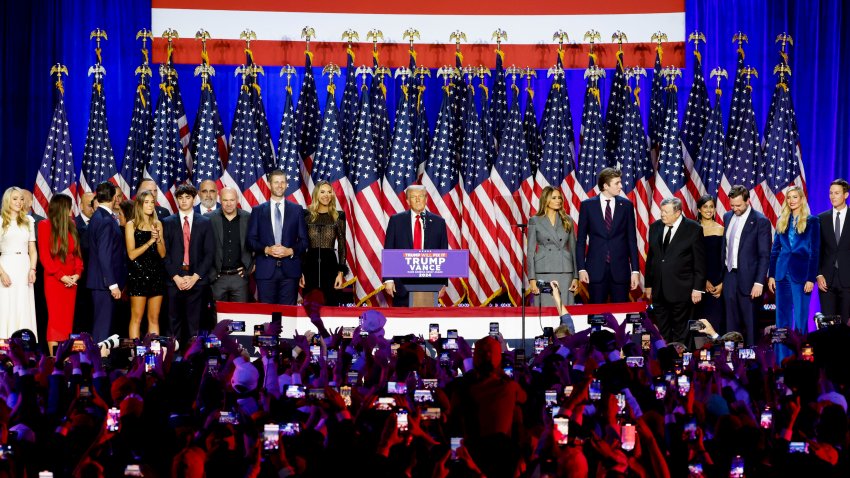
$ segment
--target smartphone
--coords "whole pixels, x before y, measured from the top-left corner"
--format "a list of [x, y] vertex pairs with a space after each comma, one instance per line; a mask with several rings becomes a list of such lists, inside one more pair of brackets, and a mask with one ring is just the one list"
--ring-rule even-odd
[[555, 417], [554, 420], [554, 434], [555, 440], [557, 445], [568, 445], [569, 419], [564, 417]]
[[359, 380], [359, 373], [355, 371], [351, 371], [347, 373], [347, 383], [352, 386], [357, 384]]
[[462, 439], [461, 437], [451, 437], [450, 440], [451, 459], [453, 460], [457, 460], [457, 449], [460, 448]]
[[688, 478], [704, 478], [703, 464], [699, 462], [693, 462], [688, 465]]
[[641, 335], [641, 347], [642, 351], [647, 352], [645, 351], [650, 351], [651, 347], [651, 338], [650, 334], [646, 333], [645, 333]]
[[627, 313], [625, 319], [625, 323], [630, 324], [639, 324], [642, 322], [642, 318], [640, 313]]
[[544, 393], [544, 401], [546, 408], [550, 408], [557, 405], [557, 392], [554, 390], [546, 390]]
[[788, 449], [789, 453], [800, 453], [809, 454], [809, 447], [807, 442], [801, 441], [793, 441], [789, 443]]
[[631, 356], [626, 358], [626, 366], [633, 368], [640, 368], [644, 367], [644, 356]]
[[801, 358], [806, 361], [812, 362], [814, 361], [813, 348], [810, 344], [806, 344], [802, 346], [801, 351]]
[[451, 329], [447, 330], [447, 338], [450, 339], [456, 339], [458, 338], [458, 334], [457, 329]]
[[210, 349], [216, 348], [220, 348], [221, 346], [221, 341], [217, 336], [213, 335], [208, 335], [205, 339], [205, 348]]
[[691, 385], [689, 378], [685, 375], [680, 375], [677, 380], [678, 384], [678, 389], [680, 396], [685, 396], [689, 393]]
[[398, 382], [389, 381], [387, 384], [387, 394], [407, 394], [407, 386], [405, 382]]
[[456, 338], [447, 338], [445, 346], [446, 351], [447, 350], [457, 350], [458, 348], [457, 342]]
[[564, 387], [564, 392], [563, 392], [565, 397], [569, 397], [572, 395], [574, 388], [574, 386], [572, 385], [568, 385]]
[[350, 407], [352, 403], [351, 398], [351, 386], [341, 386], [340, 388], [340, 392], [339, 392], [344, 401], [344, 403], [346, 407]]
[[155, 339], [151, 341], [150, 350], [153, 353], [160, 354], [162, 349], [161, 344], [159, 340]]
[[626, 402], [625, 394], [619, 393], [616, 396], [618, 410], [617, 414], [621, 416], [625, 414]]
[[375, 409], [383, 411], [389, 411], [393, 410], [396, 406], [396, 402], [394, 397], [378, 397], [376, 403]]
[[771, 339], [772, 343], [783, 343], [787, 340], [788, 334], [788, 328], [777, 328], [773, 330]]
[[312, 345], [309, 347], [310, 357], [310, 361], [314, 363], [318, 363], [319, 358], [321, 355], [321, 347], [318, 345]]
[[400, 409], [396, 411], [397, 425], [397, 429], [399, 433], [406, 433], [408, 430], [408, 411], [405, 409]]
[[606, 322], [604, 314], [592, 314], [588, 316], [588, 324], [592, 326], [600, 326], [605, 325]]
[[342, 330], [342, 338], [345, 339], [352, 339], [354, 334], [355, 327], [343, 327]]
[[589, 397], [591, 401], [596, 401], [601, 399], [602, 390], [601, 379], [592, 379], [589, 390]]
[[54, 474], [52, 472], [48, 471], [42, 471], [38, 473], [38, 478], [54, 478]]
[[246, 326], [245, 321], [233, 321], [229, 324], [228, 328], [229, 332], [245, 332], [245, 328]]
[[307, 397], [311, 400], [316, 400], [316, 401], [325, 399], [325, 392], [324, 388], [310, 388], [307, 392]]
[[662, 400], [666, 397], [667, 385], [664, 381], [654, 383], [655, 396], [657, 400]]
[[499, 332], [499, 323], [497, 322], [490, 322], [489, 327], [489, 335], [492, 336], [498, 336]]
[[265, 424], [263, 431], [263, 451], [277, 451], [280, 447], [280, 426], [277, 424]]
[[287, 385], [285, 392], [285, 397], [288, 398], [300, 399], [306, 397], [306, 388], [301, 385], [289, 384], [291, 385]]
[[432, 391], [428, 389], [418, 389], [414, 391], [414, 402], [419, 403], [434, 402]]
[[512, 366], [508, 365], [504, 367], [503, 366], [503, 371], [506, 376], [510, 378], [514, 378], [514, 370]]
[[142, 477], [144, 476], [141, 470], [140, 465], [136, 464], [128, 464], [125, 469], [124, 474], [125, 477]]
[[300, 432], [300, 424], [297, 422], [290, 422], [288, 423], [284, 423], [280, 429], [280, 434], [283, 436], [297, 436]]
[[153, 352], [149, 352], [144, 355], [145, 359], [145, 373], [152, 373], [155, 367], [156, 363], [156, 356]]
[[81, 353], [86, 351], [86, 347], [84, 342], [81, 338], [81, 334], [70, 334], [69, 339], [73, 340], [71, 348], [71, 352], [74, 353], [78, 352]]
[[547, 340], [545, 337], [539, 336], [534, 338], [534, 344], [535, 354], [538, 355], [542, 353], [546, 346]]
[[421, 419], [426, 420], [439, 420], [441, 417], [441, 409], [436, 407], [429, 407], [422, 411], [420, 415]]
[[227, 424], [238, 425], [239, 423], [238, 417], [234, 413], [227, 411], [220, 411], [219, 424]]
[[627, 423], [621, 426], [621, 449], [628, 451], [635, 449], [636, 439], [636, 432], [635, 425]]
[[327, 362], [329, 367], [334, 368], [338, 360], [338, 350], [336, 349], [329, 349], [327, 352]]
[[212, 376], [217, 375], [219, 371], [219, 358], [215, 356], [207, 358], [207, 373]]
[[705, 324], [704, 324], [698, 320], [689, 320], [688, 323], [688, 330], [691, 330], [695, 332], [699, 332], [705, 330]]
[[437, 342], [438, 341], [440, 336], [439, 329], [439, 324], [435, 323], [433, 323], [429, 325], [429, 341], [433, 343]]
[[760, 419], [760, 427], [764, 429], [768, 429], [772, 428], [773, 416], [772, 410], [768, 407], [766, 407], [761, 414]]
[[117, 432], [119, 428], [120, 420], [120, 411], [118, 407], [113, 407], [108, 410], [106, 423], [107, 431], [112, 432]]
[[258, 347], [277, 347], [279, 343], [279, 338], [275, 336], [269, 335], [259, 335], [254, 338], [254, 345]]
[[521, 348], [517, 348], [519, 349], [515, 349], [514, 358], [515, 356], [514, 362], [515, 366], [522, 366], [524, 365], [526, 360], [525, 349]]
[[8, 352], [10, 348], [8, 340], [9, 339], [3, 338], [1, 339], [0, 340], [0, 352], [4, 352], [2, 353]]
[[738, 358], [742, 360], [753, 360], [756, 358], [755, 354], [755, 350], [752, 348], [739, 348], [738, 351]]
[[685, 423], [684, 427], [684, 431], [687, 440], [692, 442], [697, 439], [696, 431], [697, 433], [697, 423], [695, 418], [691, 418]]
[[433, 390], [438, 388], [438, 380], [436, 379], [422, 379], [423, 387], [423, 388]]
[[254, 336], [258, 336], [263, 335], [264, 329], [265, 329], [264, 325], [260, 324], [258, 324], [253, 326], [253, 334]]
[[731, 464], [729, 478], [744, 478], [744, 459], [739, 455], [733, 459]]
[[135, 346], [135, 354], [137, 357], [144, 356], [148, 351], [147, 347], [143, 345], [139, 345]]
[[693, 358], [693, 354], [690, 352], [684, 352], [682, 356], [682, 362], [684, 367], [686, 367], [690, 366], [690, 364]]

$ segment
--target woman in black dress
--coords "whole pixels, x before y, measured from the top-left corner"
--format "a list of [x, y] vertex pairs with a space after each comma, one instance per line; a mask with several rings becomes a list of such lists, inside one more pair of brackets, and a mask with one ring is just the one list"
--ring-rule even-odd
[[162, 238], [162, 225], [157, 217], [155, 209], [155, 196], [149, 191], [139, 192], [135, 199], [133, 218], [126, 223], [125, 230], [126, 249], [129, 257], [127, 289], [130, 300], [130, 314], [129, 335], [131, 339], [140, 337], [140, 326], [147, 306], [148, 333], [159, 334], [159, 318], [164, 292], [164, 270], [163, 259], [166, 253], [164, 242]]
[[724, 227], [715, 221], [716, 209], [716, 201], [711, 195], [704, 195], [698, 200], [697, 205], [700, 224], [703, 228], [706, 266], [706, 292], [701, 303], [700, 313], [697, 318], [707, 318], [717, 332], [725, 328], [724, 311], [723, 301], [721, 297], [723, 273], [722, 249], [724, 234]]
[[309, 242], [309, 247], [302, 257], [303, 289], [302, 295], [306, 297], [311, 290], [318, 289], [323, 293], [325, 305], [336, 306], [341, 302], [340, 292], [345, 284], [344, 277], [348, 270], [346, 266], [346, 226], [344, 214], [336, 209], [336, 198], [332, 186], [326, 181], [320, 181], [314, 186], [311, 204], [305, 212]]

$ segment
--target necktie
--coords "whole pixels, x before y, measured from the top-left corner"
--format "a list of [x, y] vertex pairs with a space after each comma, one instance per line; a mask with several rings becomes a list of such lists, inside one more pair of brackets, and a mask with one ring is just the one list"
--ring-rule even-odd
[[667, 230], [664, 237], [662, 247], [662, 252], [666, 252], [666, 250], [669, 245], [671, 238], [672, 230], [673, 226], [671, 225], [667, 226]]
[[207, 208], [206, 213], [211, 213], [213, 210], [209, 208]]
[[282, 225], [282, 214], [280, 209], [281, 203], [277, 202], [275, 205], [275, 210], [274, 233], [275, 245], [281, 245]]
[[727, 241], [726, 258], [727, 270], [731, 272], [733, 268], [733, 259], [737, 257], [737, 252], [735, 249], [735, 237], [737, 233], [739, 217], [733, 216], [732, 220], [731, 229]]
[[606, 203], [604, 222], [607, 230], [610, 234], [612, 227], [613, 217], [611, 207], [611, 200], [607, 198]]
[[417, 219], [415, 223], [414, 232], [414, 238], [413, 245], [414, 249], [422, 249], [423, 245], [422, 242], [422, 217], [417, 215]]
[[834, 230], [835, 230], [835, 235], [836, 243], [837, 245], [840, 241], [841, 235], [841, 231], [840, 212], [837, 212], [836, 214]]
[[188, 220], [188, 216], [184, 216], [183, 229], [183, 248], [184, 246], [183, 263], [185, 265], [189, 265], [189, 255], [190, 233], [190, 226]]

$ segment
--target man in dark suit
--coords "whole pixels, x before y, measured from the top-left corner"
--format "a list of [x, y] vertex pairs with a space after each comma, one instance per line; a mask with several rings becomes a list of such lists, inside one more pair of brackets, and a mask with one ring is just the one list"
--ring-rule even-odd
[[212, 278], [212, 267], [215, 251], [214, 237], [209, 219], [194, 213], [193, 205], [197, 192], [193, 185], [183, 184], [176, 189], [175, 194], [179, 212], [162, 220], [166, 252], [164, 263], [167, 277], [168, 313], [173, 336], [182, 342], [198, 333], [202, 310], [204, 291], [209, 285]]
[[675, 341], [684, 343], [688, 332], [687, 322], [691, 319], [694, 304], [700, 302], [705, 284], [705, 260], [702, 227], [695, 221], [685, 218], [682, 214], [682, 201], [677, 198], [666, 198], [661, 203], [661, 219], [651, 225], [648, 233], [649, 249], [646, 262], [646, 297], [652, 301], [652, 309], [663, 337], [669, 342]]
[[725, 225], [722, 258], [713, 257], [705, 258], [709, 261], [723, 260], [725, 267], [723, 281], [721, 285], [724, 300], [727, 332], [737, 331], [743, 335], [748, 346], [755, 345], [755, 322], [758, 309], [762, 304], [763, 288], [769, 267], [771, 246], [771, 226], [769, 220], [762, 214], [750, 207], [748, 188], [735, 184], [728, 193], [731, 210], [725, 214], [723, 219]]
[[[144, 178], [139, 184], [137, 191], [137, 195], [143, 191], [149, 191], [155, 196], [153, 197], [158, 197], [158, 187], [155, 181], [149, 178]], [[160, 220], [171, 215], [171, 212], [166, 208], [156, 204], [155, 209], [157, 216]]]
[[74, 332], [87, 331], [92, 330], [92, 300], [91, 293], [85, 285], [88, 277], [89, 257], [88, 227], [96, 207], [95, 200], [95, 195], [92, 191], [82, 194], [80, 201], [80, 213], [75, 219], [75, 223], [78, 233], [81, 255], [84, 264], [83, 271], [78, 281], [78, 292], [76, 296], [73, 330]]
[[[387, 227], [384, 249], [448, 249], [448, 244], [445, 220], [438, 215], [425, 211], [427, 199], [427, 194], [424, 186], [415, 185], [407, 188], [406, 194], [409, 210], [396, 214], [390, 218]], [[434, 283], [443, 285], [440, 296], [445, 293], [446, 280], [422, 279], [401, 279], [384, 277], [385, 290], [389, 296], [393, 298], [393, 305], [405, 307], [409, 305], [409, 293], [406, 285]]]
[[196, 213], [204, 215], [208, 214], [219, 209], [218, 201], [219, 197], [219, 193], [217, 185], [215, 181], [207, 179], [201, 182], [199, 188], [199, 203], [194, 208]]
[[817, 280], [822, 313], [826, 315], [840, 315], [846, 323], [850, 317], [850, 232], [846, 232], [850, 225], [847, 216], [850, 211], [847, 206], [847, 201], [850, 194], [850, 185], [845, 179], [836, 179], [830, 184], [829, 197], [832, 209], [819, 214], [821, 238], [820, 242], [819, 265]]
[[638, 288], [640, 272], [638, 258], [634, 207], [630, 201], [620, 196], [622, 190], [620, 170], [605, 167], [599, 174], [598, 183], [600, 194], [581, 203], [579, 214], [576, 258], [580, 281], [588, 285], [589, 303], [618, 302], [629, 302], [629, 291]]
[[86, 286], [91, 290], [94, 318], [92, 335], [95, 342], [105, 340], [110, 334], [116, 301], [120, 300], [126, 279], [126, 264], [127, 258], [124, 238], [112, 210], [112, 205], [119, 191], [112, 183], [104, 182], [98, 185], [95, 192], [98, 205], [89, 222], [87, 234], [89, 257]]
[[270, 200], [252, 209], [250, 217], [247, 239], [249, 248], [255, 253], [255, 277], [259, 302], [292, 305], [296, 305], [298, 286], [301, 275], [301, 256], [307, 249], [308, 241], [303, 209], [299, 205], [286, 201], [284, 197], [287, 181], [285, 174], [279, 170], [272, 170], [268, 176], [271, 193]]
[[247, 235], [250, 213], [238, 208], [238, 194], [233, 188], [223, 188], [220, 193], [221, 201], [221, 208], [204, 215], [210, 219], [216, 243], [213, 271], [212, 295], [215, 301], [247, 302], [248, 297], [248, 277], [253, 266], [253, 255], [247, 244]]

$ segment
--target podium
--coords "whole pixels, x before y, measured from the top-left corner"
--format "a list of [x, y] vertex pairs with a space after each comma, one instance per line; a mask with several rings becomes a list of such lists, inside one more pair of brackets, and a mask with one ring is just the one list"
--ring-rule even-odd
[[469, 273], [469, 255], [468, 250], [435, 249], [431, 250], [407, 249], [385, 249], [382, 253], [382, 265], [384, 277], [402, 280], [409, 293], [408, 307], [438, 307], [438, 293], [443, 286], [443, 280], [454, 278], [467, 278]]

